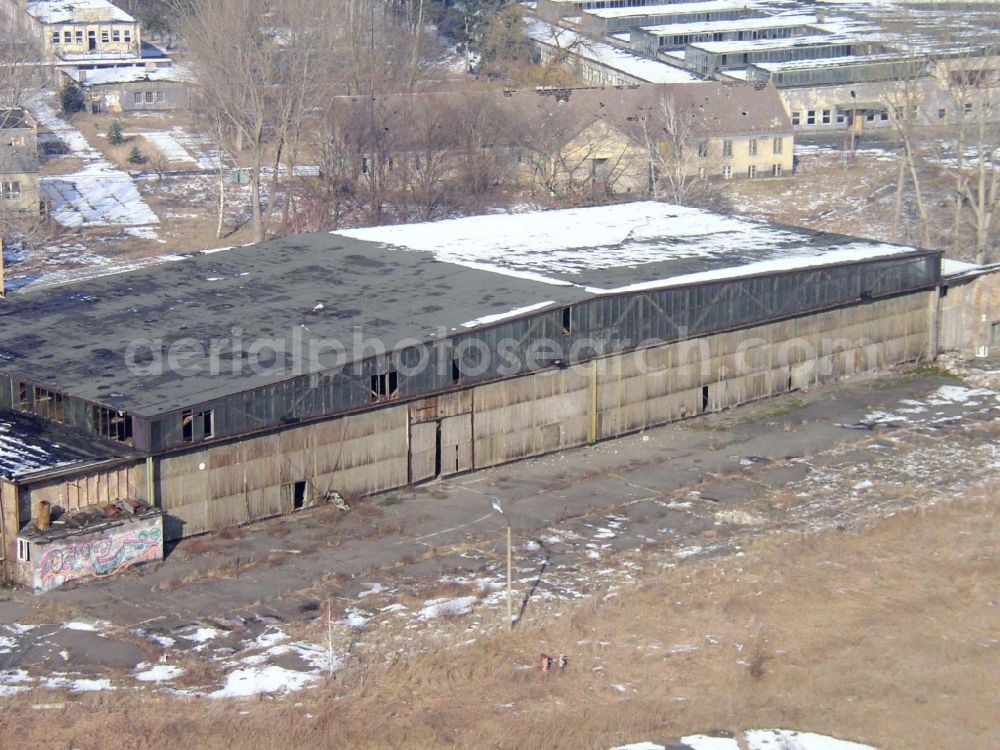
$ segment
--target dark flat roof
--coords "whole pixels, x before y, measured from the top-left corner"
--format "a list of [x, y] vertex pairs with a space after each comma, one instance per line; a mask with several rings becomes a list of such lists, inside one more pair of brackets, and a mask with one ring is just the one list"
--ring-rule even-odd
[[[403, 339], [433, 340], [441, 326], [451, 330], [477, 318], [547, 301], [565, 304], [588, 296], [582, 289], [496, 274], [435, 260], [429, 252], [402, 252], [325, 233], [306, 235], [169, 262], [141, 270], [13, 296], [0, 304], [0, 370], [90, 400], [111, 405], [136, 414], [154, 414], [285, 379], [290, 375], [245, 374], [136, 376], [127, 369], [125, 356], [131, 343], [160, 339], [168, 346], [180, 339], [192, 338], [208, 349], [211, 339], [234, 340], [239, 333], [245, 348], [264, 338], [291, 342], [296, 335], [305, 343], [319, 339], [342, 341], [351, 361], [365, 356], [352, 341], [356, 328], [369, 340], [380, 339], [390, 349]], [[330, 356], [325, 369], [338, 363]]]
[[[389, 351], [406, 338], [423, 341], [609, 293], [907, 253], [910, 249], [649, 202], [585, 209], [476, 217], [440, 222], [296, 236], [247, 247], [193, 255], [140, 270], [13, 295], [0, 303], [0, 372], [138, 415], [160, 414], [373, 355], [353, 335], [359, 330], [365, 341], [380, 340]], [[213, 340], [222, 340], [221, 373], [202, 370], [195, 375], [134, 373], [125, 364], [130, 345], [137, 345], [137, 363], [147, 366], [150, 341], [167, 347], [184, 339], [208, 352]], [[327, 348], [325, 355], [296, 369], [258, 373], [232, 367], [231, 350], [246, 351], [256, 343], [267, 348], [270, 339], [279, 340], [289, 353], [299, 340], [304, 348], [320, 340], [341, 342], [346, 358]]]

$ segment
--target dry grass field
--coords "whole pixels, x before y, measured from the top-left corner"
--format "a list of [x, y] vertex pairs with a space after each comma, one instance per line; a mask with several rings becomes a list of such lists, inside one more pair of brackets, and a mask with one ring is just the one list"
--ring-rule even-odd
[[[1000, 746], [1000, 660], [1000, 577], [996, 504], [1000, 485], [962, 497], [882, 518], [862, 528], [811, 535], [778, 531], [746, 547], [741, 555], [667, 563], [651, 549], [636, 585], [534, 610], [513, 633], [469, 631], [471, 615], [453, 618], [441, 629], [394, 631], [387, 626], [377, 643], [352, 654], [352, 663], [324, 684], [280, 700], [202, 701], [133, 689], [87, 695], [30, 692], [0, 699], [0, 737], [15, 739], [18, 748], [379, 748], [604, 748], [630, 741], [664, 739], [698, 731], [777, 727], [819, 732], [883, 748], [988, 748]], [[569, 668], [544, 675], [536, 666], [541, 653], [569, 655]]]

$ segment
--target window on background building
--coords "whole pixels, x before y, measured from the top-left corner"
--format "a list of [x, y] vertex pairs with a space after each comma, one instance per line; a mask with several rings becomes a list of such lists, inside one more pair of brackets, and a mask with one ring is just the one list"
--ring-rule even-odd
[[723, 165], [723, 178], [728, 180], [732, 178], [732, 165]]
[[773, 137], [773, 154], [779, 154], [783, 153], [783, 137]]
[[831, 120], [831, 110], [825, 108], [822, 112], [822, 124], [830, 124]]
[[143, 104], [143, 92], [134, 92], [133, 99], [135, 104]]
[[131, 34], [130, 30], [126, 29], [124, 32], [124, 42], [126, 43], [130, 43], [131, 41]]
[[105, 29], [101, 31], [101, 41], [105, 44], [109, 43], [110, 39], [110, 35], [109, 30]]
[[879, 117], [880, 115], [880, 120], [885, 121], [889, 120], [889, 116], [887, 111], [881, 111]]
[[963, 109], [965, 113], [971, 113], [973, 109], [972, 103], [971, 102], [967, 102], [963, 105]]
[[873, 122], [875, 119], [876, 112], [873, 110], [867, 110], [866, 113], [866, 120], [869, 122]]
[[60, 31], [56, 30], [52, 32], [51, 37], [52, 44], [59, 45], [61, 41]]
[[938, 119], [944, 119], [946, 116], [946, 110], [940, 107], [937, 111], [937, 115]]
[[758, 153], [758, 143], [757, 139], [751, 138], [748, 142], [748, 154], [751, 156], [756, 156]]
[[19, 181], [4, 181], [2, 184], [2, 196], [3, 200], [19, 200], [21, 197], [21, 187]]
[[749, 165], [747, 173], [748, 178], [755, 178], [757, 173], [755, 165]]
[[698, 145], [698, 156], [701, 158], [707, 158], [709, 154], [709, 146], [707, 141], [701, 141]]
[[846, 112], [838, 109], [836, 115], [836, 121], [838, 124], [842, 124], [846, 122]]
[[31, 562], [30, 553], [30, 542], [27, 540], [18, 538], [17, 555], [17, 559], [21, 562]]
[[114, 42], [121, 42], [121, 33], [119, 29], [112, 29], [112, 38]]
[[154, 93], [150, 91], [151, 92], [145, 92], [145, 102], [148, 103], [153, 103], [154, 101]]
[[83, 44], [84, 35], [82, 30], [75, 30], [75, 40], [77, 44]]
[[797, 126], [801, 124], [800, 112], [794, 110], [791, 114], [791, 121], [793, 126]]
[[733, 141], [727, 139], [723, 141], [723, 157], [732, 157], [733, 153]]
[[777, 177], [781, 176], [782, 172], [782, 166], [779, 164], [774, 164], [772, 167], [772, 176]]
[[63, 40], [64, 44], [72, 44], [72, 34], [70, 30], [65, 30], [63, 33]]
[[707, 173], [707, 168], [703, 166], [702, 166], [698, 168], [698, 174], [699, 178], [704, 179], [708, 178], [707, 177], [708, 171]]
[[815, 111], [811, 110], [807, 112], [807, 119], [806, 121], [808, 125], [812, 125], [816, 123], [816, 115]]
[[165, 101], [165, 92], [161, 91], [157, 91], [156, 94], [156, 102], [159, 103], [164, 103]]

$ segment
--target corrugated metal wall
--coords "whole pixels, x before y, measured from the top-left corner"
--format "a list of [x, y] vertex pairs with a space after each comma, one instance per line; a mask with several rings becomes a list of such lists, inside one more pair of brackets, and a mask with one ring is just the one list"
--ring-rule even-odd
[[167, 517], [167, 538], [187, 536], [293, 510], [290, 484], [306, 480], [315, 501], [333, 489], [343, 494], [368, 494], [428, 479], [575, 446], [683, 418], [830, 381], [849, 374], [875, 371], [929, 355], [934, 293], [921, 293], [720, 334], [615, 355], [567, 369], [556, 369], [477, 386], [458, 392], [393, 406], [163, 458], [158, 469], [159, 495]]
[[158, 461], [157, 482], [159, 501], [167, 515], [165, 533], [169, 540], [292, 511], [294, 495], [290, 488], [297, 482], [307, 482], [309, 502], [318, 502], [334, 490], [344, 495], [363, 495], [405, 485], [408, 481], [408, 406], [397, 405], [343, 418], [299, 427], [165, 457]]

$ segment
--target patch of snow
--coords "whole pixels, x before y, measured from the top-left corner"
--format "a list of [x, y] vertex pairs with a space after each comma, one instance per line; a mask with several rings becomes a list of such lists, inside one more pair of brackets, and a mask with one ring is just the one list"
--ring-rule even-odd
[[96, 624], [82, 621], [72, 621], [67, 623], [63, 624], [62, 628], [71, 630], [80, 631], [97, 632], [98, 628]]
[[971, 388], [963, 386], [945, 385], [940, 387], [929, 398], [927, 403], [934, 406], [944, 405], [950, 403], [966, 403], [975, 398], [998, 395], [994, 391], [983, 388]]
[[43, 176], [40, 181], [40, 193], [52, 202], [51, 216], [62, 225], [72, 227], [120, 225], [125, 226], [157, 225], [160, 220], [143, 200], [130, 176], [110, 163], [102, 154], [91, 146], [81, 132], [61, 118], [43, 94], [29, 97], [28, 105], [39, 124], [46, 128], [62, 141], [73, 155], [87, 163], [80, 171], [65, 175]]
[[745, 732], [747, 744], [747, 750], [875, 750], [873, 746], [838, 739], [823, 735], [778, 729], [776, 730], [749, 730]]
[[344, 624], [353, 629], [359, 629], [364, 627], [372, 618], [371, 614], [358, 610], [352, 609], [347, 611], [347, 617], [344, 621]]
[[580, 285], [593, 295], [641, 290], [769, 272], [790, 270], [909, 252], [910, 248], [863, 240], [840, 244], [818, 243], [808, 234], [746, 217], [724, 216], [701, 209], [644, 201], [609, 206], [484, 215], [434, 222], [339, 230], [335, 234], [410, 250], [432, 253], [436, 259], [472, 268], [564, 286], [573, 284], [566, 277], [618, 266], [631, 266], [692, 258], [727, 264], [725, 268], [651, 280], [613, 289]]
[[161, 131], [150, 131], [137, 133], [164, 155], [169, 163], [195, 163], [195, 159], [171, 132]]
[[704, 552], [706, 548], [697, 545], [677, 550], [674, 554], [675, 557], [682, 559], [700, 554]]
[[741, 750], [737, 741], [732, 738], [714, 737], [701, 734], [682, 737], [681, 742], [687, 745], [694, 750]]
[[56, 673], [40, 684], [49, 689], [57, 689], [62, 688], [70, 690], [72, 692], [91, 692], [110, 691], [114, 689], [109, 679], [102, 678], [97, 679], [74, 677], [58, 673]]
[[151, 665], [145, 663], [141, 663], [136, 666], [136, 673], [133, 675], [136, 680], [143, 682], [164, 682], [171, 681], [183, 674], [184, 670], [179, 666], [163, 664]]
[[487, 315], [462, 324], [463, 328], [472, 328], [497, 322], [507, 319], [522, 316], [549, 306], [556, 303], [553, 301], [545, 301], [539, 303], [515, 309], [502, 313]]
[[32, 680], [26, 670], [18, 668], [0, 671], [0, 696], [9, 695], [29, 689], [29, 686], [21, 684]]
[[458, 616], [471, 612], [477, 598], [473, 596], [435, 599], [426, 601], [424, 606], [417, 615], [418, 619], [425, 621], [442, 617]]
[[272, 665], [261, 667], [249, 667], [237, 669], [227, 674], [225, 686], [207, 695], [212, 698], [232, 698], [247, 697], [255, 695], [295, 691], [318, 679], [316, 675]]
[[185, 632], [180, 632], [176, 633], [180, 638], [197, 643], [203, 644], [214, 639], [227, 634], [227, 632], [213, 627], [196, 627]]

